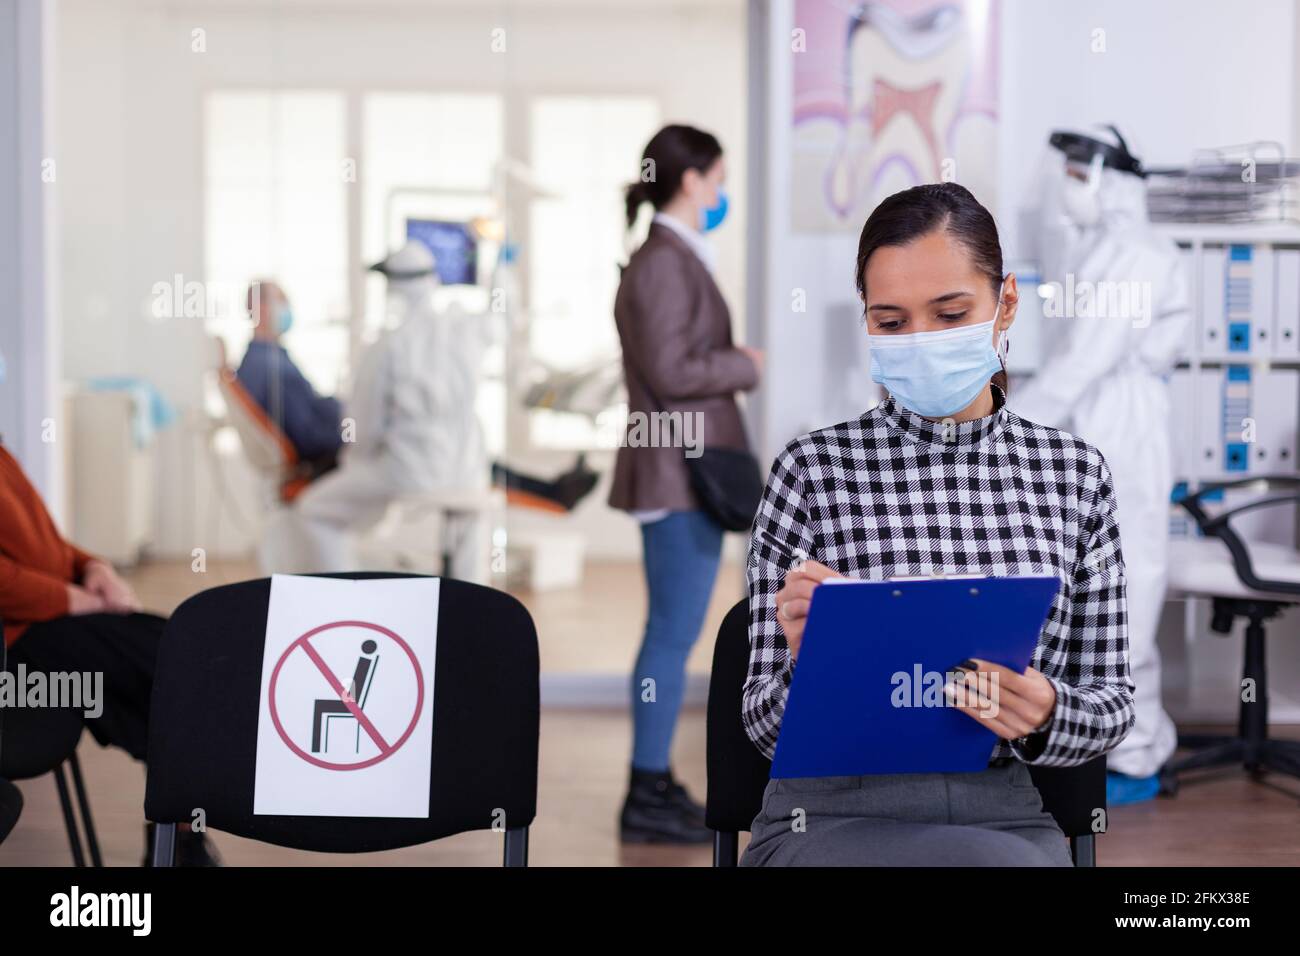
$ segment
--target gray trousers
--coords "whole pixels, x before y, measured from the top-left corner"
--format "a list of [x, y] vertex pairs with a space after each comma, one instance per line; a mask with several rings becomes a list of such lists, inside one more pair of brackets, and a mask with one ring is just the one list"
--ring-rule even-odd
[[762, 809], [752, 824], [751, 841], [740, 862], [744, 866], [1072, 866], [1068, 842], [1053, 818], [1043, 810], [1040, 796], [1025, 765], [1016, 761], [974, 773], [945, 773], [774, 779], [766, 787]]

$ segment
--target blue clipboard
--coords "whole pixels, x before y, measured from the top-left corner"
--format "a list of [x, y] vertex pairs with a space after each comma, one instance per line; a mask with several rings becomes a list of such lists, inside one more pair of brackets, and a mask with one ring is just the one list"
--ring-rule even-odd
[[1036, 577], [967, 577], [912, 580], [827, 582], [815, 589], [802, 644], [789, 691], [770, 776], [778, 778], [937, 772], [974, 772], [986, 768], [998, 736], [947, 702], [942, 693], [943, 679], [955, 664], [974, 657], [1023, 671], [1029, 664], [1061, 581], [1053, 576]]

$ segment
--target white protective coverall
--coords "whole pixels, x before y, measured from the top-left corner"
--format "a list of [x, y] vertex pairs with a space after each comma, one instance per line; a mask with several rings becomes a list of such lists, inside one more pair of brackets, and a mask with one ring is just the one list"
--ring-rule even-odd
[[[399, 321], [367, 349], [359, 363], [345, 415], [355, 426], [354, 442], [344, 444], [339, 467], [308, 487], [295, 504], [298, 545], [293, 570], [303, 572], [359, 570], [354, 536], [379, 522], [394, 499], [441, 493], [472, 496], [489, 488], [490, 468], [475, 402], [486, 339], [484, 319], [456, 307], [436, 312], [431, 299], [437, 284], [431, 253], [414, 241], [388, 259], [389, 304]], [[487, 544], [483, 513], [468, 511], [449, 516], [442, 526], [442, 551], [450, 555], [452, 576], [482, 583], [487, 574]], [[416, 275], [426, 263], [429, 271]]]
[[[1082, 183], [1060, 183], [1062, 191], [1076, 191], [1065, 203], [1045, 203], [1044, 236], [1056, 235], [1051, 248], [1042, 249], [1043, 281], [1061, 283], [1056, 300], [1044, 303], [1045, 358], [1040, 370], [1008, 396], [1011, 410], [1029, 420], [1064, 429], [1099, 448], [1112, 472], [1126, 573], [1131, 675], [1135, 685], [1135, 726], [1108, 758], [1109, 769], [1140, 778], [1154, 774], [1176, 749], [1176, 729], [1161, 703], [1160, 660], [1155, 640], [1166, 589], [1170, 498], [1172, 475], [1168, 375], [1190, 337], [1190, 309], [1185, 272], [1174, 244], [1150, 228], [1143, 180], [1134, 174], [1102, 167], [1091, 216], [1079, 216]], [[1077, 213], [1065, 232], [1059, 230], [1061, 209]]]

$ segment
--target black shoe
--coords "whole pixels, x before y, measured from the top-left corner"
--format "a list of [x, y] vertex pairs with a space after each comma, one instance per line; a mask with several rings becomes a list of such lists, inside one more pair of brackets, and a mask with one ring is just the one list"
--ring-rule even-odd
[[[174, 865], [178, 867], [218, 867], [222, 865], [220, 857], [212, 842], [206, 838], [206, 834], [186, 829], [178, 829], [176, 835]], [[146, 843], [145, 856], [142, 866], [151, 867], [157, 828], [155, 824], [146, 825]]]
[[180, 867], [218, 867], [222, 865], [221, 858], [211, 840], [207, 838], [206, 833], [184, 830], [177, 833], [176, 864]]
[[580, 501], [594, 489], [599, 479], [599, 473], [586, 466], [585, 455], [580, 454], [570, 470], [556, 478], [554, 484], [554, 496], [568, 511], [572, 511]]
[[694, 802], [684, 788], [673, 780], [670, 772], [656, 773], [633, 769], [628, 793], [620, 816], [620, 836], [623, 843], [701, 844], [712, 841], [712, 831], [704, 826], [704, 809]]
[[673, 778], [670, 770], [664, 775], [667, 785], [666, 792], [673, 801], [702, 825], [705, 821], [705, 807], [694, 800], [684, 786]]
[[552, 480], [543, 479], [524, 474], [499, 463], [492, 463], [492, 479], [494, 485], [522, 493], [548, 509], [569, 512], [595, 488], [599, 480], [599, 473], [586, 466], [585, 455], [579, 454], [572, 467]]

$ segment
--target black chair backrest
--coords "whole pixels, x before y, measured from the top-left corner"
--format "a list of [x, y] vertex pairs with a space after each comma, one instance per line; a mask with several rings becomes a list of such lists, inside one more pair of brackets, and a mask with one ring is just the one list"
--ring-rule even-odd
[[748, 601], [743, 599], [729, 611], [720, 627], [714, 650], [708, 696], [706, 726], [706, 753], [707, 773], [706, 826], [718, 832], [747, 832], [761, 807], [763, 793], [770, 776], [770, 761], [763, 756], [747, 735], [742, 722], [742, 693], [749, 666]]
[[[145, 814], [157, 823], [190, 822], [198, 808], [211, 828], [273, 844], [329, 852], [361, 852], [421, 844], [456, 833], [502, 826], [513, 829], [529, 826], [536, 814], [539, 716], [539, 667], [536, 631], [527, 610], [515, 598], [491, 588], [443, 578], [440, 587], [433, 706], [430, 807], [427, 819], [260, 816], [253, 813], [255, 760], [264, 641], [271, 582], [265, 578], [206, 590], [184, 602], [168, 622], [160, 650], [151, 707]], [[416, 575], [361, 573], [329, 576], [355, 579], [409, 577]]]
[[[770, 763], [749, 740], [741, 721], [743, 685], [748, 672], [750, 643], [748, 635], [749, 615], [747, 600], [741, 600], [725, 616], [715, 644], [707, 710], [707, 774], [706, 823], [718, 832], [746, 832], [761, 808], [763, 793], [770, 775]], [[1030, 766], [1030, 773], [1041, 794], [1044, 808], [1053, 816], [1067, 837], [1092, 835], [1096, 809], [1105, 807], [1105, 757], [1100, 757], [1083, 765], [1063, 768]]]

